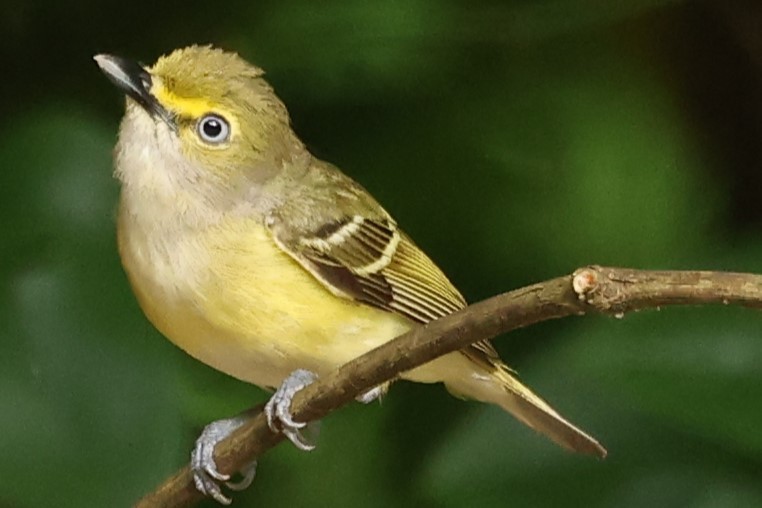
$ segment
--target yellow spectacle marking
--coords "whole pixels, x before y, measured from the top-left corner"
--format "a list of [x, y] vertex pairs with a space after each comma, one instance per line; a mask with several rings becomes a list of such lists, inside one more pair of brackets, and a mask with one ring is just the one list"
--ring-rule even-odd
[[160, 104], [169, 110], [176, 113], [181, 116], [188, 116], [194, 118], [200, 117], [204, 114], [215, 110], [217, 106], [206, 99], [181, 97], [173, 93], [160, 83], [155, 83], [151, 90], [151, 92]]

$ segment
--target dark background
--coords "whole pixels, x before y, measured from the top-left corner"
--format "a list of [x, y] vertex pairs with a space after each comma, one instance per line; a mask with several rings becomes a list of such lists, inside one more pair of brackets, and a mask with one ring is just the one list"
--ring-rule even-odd
[[[114, 240], [114, 212], [118, 188], [111, 176], [111, 152], [124, 102], [90, 59], [96, 52], [112, 52], [150, 63], [163, 52], [194, 42], [219, 44], [260, 65], [290, 109], [296, 130], [318, 156], [332, 161], [369, 188], [472, 301], [595, 263], [656, 269], [708, 269], [762, 272], [761, 137], [762, 4], [756, 1], [576, 0], [323, 2], [301, 1], [69, 2], [3, 0], [0, 15], [0, 507], [127, 506], [186, 462], [195, 435], [208, 421], [233, 414], [267, 397], [264, 392], [223, 376], [185, 356], [145, 322], [120, 268]], [[255, 486], [235, 499], [235, 506], [502, 506], [721, 507], [762, 506], [762, 317], [753, 311], [734, 308], [672, 308], [629, 315], [622, 320], [591, 316], [540, 325], [497, 339], [497, 348], [529, 385], [610, 448], [605, 462], [565, 453], [497, 409], [450, 398], [441, 387], [398, 384], [380, 406], [353, 405], [325, 419], [318, 449], [309, 455], [282, 445], [262, 458]]]

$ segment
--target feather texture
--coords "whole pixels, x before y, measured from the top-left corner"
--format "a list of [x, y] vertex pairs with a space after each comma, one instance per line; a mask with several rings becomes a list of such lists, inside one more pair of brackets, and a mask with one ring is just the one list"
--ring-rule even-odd
[[[310, 198], [323, 200], [320, 207], [288, 207], [289, 216], [272, 215], [269, 222], [276, 243], [326, 286], [331, 292], [405, 317], [413, 322], [423, 324], [458, 311], [466, 306], [465, 300], [444, 274], [414, 242], [398, 228], [396, 223], [388, 214], [364, 189], [329, 165], [318, 164], [309, 175], [313, 180], [309, 187], [319, 190], [334, 185], [328, 193], [315, 192]], [[452, 393], [498, 405], [513, 414], [524, 423], [547, 436], [565, 448], [605, 457], [605, 449], [594, 439], [564, 419], [544, 401], [516, 379], [511, 370], [501, 361], [490, 341], [481, 341], [402, 376], [413, 380], [426, 382], [443, 381]], [[304, 215], [308, 209], [323, 215]]]

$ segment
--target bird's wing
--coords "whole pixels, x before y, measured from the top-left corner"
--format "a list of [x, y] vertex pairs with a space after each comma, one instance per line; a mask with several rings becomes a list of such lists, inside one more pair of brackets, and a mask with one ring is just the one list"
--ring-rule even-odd
[[[267, 221], [276, 243], [336, 295], [356, 300], [406, 317], [414, 322], [425, 323], [462, 309], [467, 303], [438, 267], [398, 228], [394, 220], [357, 184], [335, 171], [318, 172], [317, 184], [341, 179], [340, 192], [334, 192], [335, 186], [328, 185], [329, 192], [321, 192], [320, 185], [313, 185], [317, 192], [308, 197], [300, 196], [302, 207], [288, 207], [289, 217], [273, 213]], [[516, 379], [488, 340], [464, 348], [460, 352], [490, 373], [505, 393], [496, 400], [480, 396], [478, 392], [486, 385], [480, 381], [477, 390], [460, 390], [458, 386], [447, 386], [455, 389], [455, 393], [497, 403], [527, 424], [563, 446], [581, 452], [604, 456], [606, 451], [592, 438], [566, 421], [546, 403]]]
[[309, 234], [302, 236], [288, 244], [281, 242], [277, 234], [276, 242], [334, 293], [386, 310], [396, 312], [416, 322], [424, 323], [454, 312], [466, 306], [464, 300], [442, 273], [397, 227], [391, 219], [371, 219], [356, 214], [324, 225]]
[[[269, 225], [276, 243], [336, 295], [356, 300], [378, 308], [399, 314], [417, 323], [426, 323], [464, 308], [466, 304], [465, 300], [440, 269], [398, 228], [396, 223], [382, 207], [376, 203], [364, 189], [343, 175], [331, 174], [330, 178], [343, 178], [343, 195], [332, 199], [352, 199], [353, 215], [336, 213], [338, 207], [332, 207], [332, 213], [315, 220], [315, 216], [295, 217], [272, 216]], [[491, 369], [499, 359], [494, 347], [486, 340], [464, 349], [463, 353]], [[315, 213], [325, 213], [325, 207], [318, 207]]]

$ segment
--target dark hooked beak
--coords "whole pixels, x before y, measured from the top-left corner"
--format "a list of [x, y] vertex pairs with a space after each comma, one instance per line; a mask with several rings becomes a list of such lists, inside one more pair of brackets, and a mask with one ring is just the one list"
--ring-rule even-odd
[[158, 116], [173, 128], [175, 127], [174, 116], [161, 105], [151, 93], [152, 78], [149, 72], [136, 62], [117, 56], [105, 54], [100, 54], [93, 57], [101, 70], [114, 85], [135, 101], [152, 116]]

